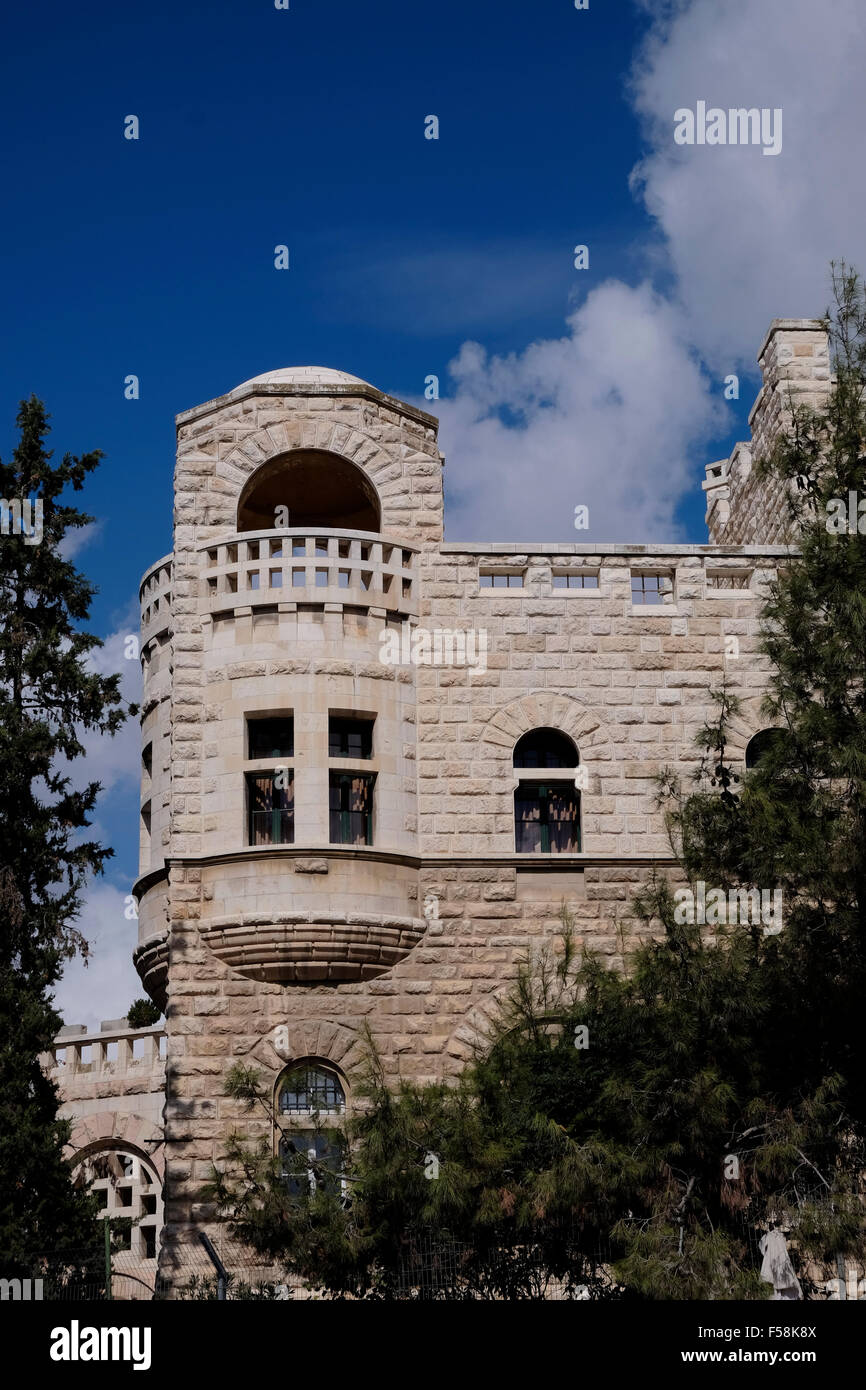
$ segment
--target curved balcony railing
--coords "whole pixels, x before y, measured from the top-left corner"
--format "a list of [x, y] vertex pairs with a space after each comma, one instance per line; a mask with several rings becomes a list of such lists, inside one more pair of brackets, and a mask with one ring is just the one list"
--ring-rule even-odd
[[145, 572], [140, 587], [139, 594], [141, 613], [141, 640], [142, 646], [156, 633], [170, 626], [171, 607], [172, 557], [169, 553], [156, 562]]
[[417, 614], [417, 547], [373, 533], [336, 529], [307, 527], [242, 533], [199, 545], [202, 556], [202, 593], [211, 611], [281, 603], [330, 604], [382, 609], [391, 614]]

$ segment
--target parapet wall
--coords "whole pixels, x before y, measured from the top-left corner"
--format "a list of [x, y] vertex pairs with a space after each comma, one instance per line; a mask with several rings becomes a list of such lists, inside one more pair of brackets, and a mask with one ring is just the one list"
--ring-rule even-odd
[[749, 416], [751, 441], [737, 443], [728, 459], [707, 465], [704, 487], [707, 499], [706, 520], [712, 544], [794, 544], [784, 486], [773, 480], [759, 481], [754, 466], [768, 455], [775, 441], [790, 422], [792, 410], [803, 404], [819, 409], [826, 401], [832, 385], [828, 333], [821, 319], [774, 319], [757, 356], [764, 382]]

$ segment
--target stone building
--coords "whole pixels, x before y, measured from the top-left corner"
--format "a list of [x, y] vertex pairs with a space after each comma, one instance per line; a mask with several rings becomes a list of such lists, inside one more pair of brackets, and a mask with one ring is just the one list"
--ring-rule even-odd
[[102, 1215], [110, 1219], [129, 1218], [133, 1223], [114, 1262], [114, 1297], [147, 1299], [155, 1290], [163, 1215], [164, 1154], [163, 1137], [166, 1036], [164, 1026], [131, 1029], [124, 1018], [102, 1022], [99, 1032], [89, 1033], [84, 1025], [68, 1025], [61, 1030], [43, 1064], [61, 1091], [60, 1115], [71, 1120], [70, 1149], [76, 1163], [76, 1179], [89, 1183], [98, 1195]]
[[583, 941], [620, 967], [636, 939], [629, 898], [650, 868], [673, 863], [654, 795], [654, 775], [667, 764], [686, 772], [695, 759], [694, 737], [709, 714], [708, 690], [726, 674], [744, 703], [735, 752], [743, 760], [758, 731], [765, 669], [756, 649], [761, 596], [788, 552], [780, 497], [758, 485], [752, 465], [779, 428], [792, 396], [818, 401], [830, 382], [826, 333], [815, 320], [775, 320], [760, 351], [763, 385], [750, 418], [751, 441], [706, 470], [708, 545], [453, 543], [443, 537], [443, 464], [434, 417], [342, 372], [315, 368], [274, 370], [178, 416], [174, 549], [148, 569], [141, 584], [143, 703], [138, 971], [151, 997], [166, 1008], [164, 1270], [180, 1267], [199, 1228], [215, 1229], [199, 1190], [240, 1112], [223, 1092], [227, 1071], [238, 1060], [258, 1067], [303, 1141], [310, 1111], [351, 1108], [353, 1076], [367, 1026], [389, 1074], [420, 1080], [452, 1075], [464, 1064], [527, 949], [555, 936], [564, 902]]

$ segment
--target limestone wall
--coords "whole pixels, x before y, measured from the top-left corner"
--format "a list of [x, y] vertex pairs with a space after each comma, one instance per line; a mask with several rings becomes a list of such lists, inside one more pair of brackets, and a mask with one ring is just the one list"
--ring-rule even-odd
[[753, 465], [768, 454], [774, 441], [790, 421], [792, 410], [803, 404], [819, 409], [826, 400], [831, 386], [828, 333], [819, 319], [777, 319], [772, 322], [758, 355], [763, 384], [749, 417], [751, 441], [737, 444], [729, 459], [708, 466], [704, 488], [708, 497], [706, 518], [711, 542], [729, 544], [759, 544], [794, 543], [784, 488], [775, 480], [758, 481]]

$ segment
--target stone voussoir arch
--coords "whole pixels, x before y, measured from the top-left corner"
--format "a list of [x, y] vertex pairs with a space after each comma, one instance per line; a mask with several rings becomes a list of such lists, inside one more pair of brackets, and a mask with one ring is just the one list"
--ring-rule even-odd
[[741, 700], [740, 713], [730, 720], [729, 727], [728, 750], [735, 760], [744, 761], [747, 744], [756, 734], [771, 725], [766, 716], [762, 712], [762, 697], [751, 697]]
[[399, 453], [391, 454], [381, 443], [359, 428], [336, 421], [325, 421], [317, 417], [293, 419], [290, 425], [273, 424], [263, 427], [240, 442], [220, 461], [215, 475], [232, 490], [228, 493], [221, 492], [210, 498], [212, 522], [230, 524], [236, 511], [237, 501], [247, 483], [261, 467], [278, 456], [304, 450], [313, 450], [335, 454], [357, 466], [375, 486], [384, 512], [387, 508], [388, 486], [400, 472], [401, 460]]
[[590, 790], [594, 790], [593, 777], [598, 775], [597, 764], [612, 762], [613, 746], [607, 729], [598, 713], [573, 696], [555, 692], [542, 691], [521, 696], [493, 713], [482, 731], [482, 741], [495, 746], [510, 757], [517, 742], [522, 735], [536, 728], [554, 728], [570, 736], [578, 747], [581, 763], [585, 765], [590, 778]]
[[66, 1157], [76, 1164], [94, 1153], [117, 1149], [128, 1151], [146, 1160], [155, 1171], [161, 1183], [164, 1179], [164, 1138], [161, 1128], [153, 1122], [133, 1112], [115, 1111], [99, 1111], [89, 1115], [75, 1119], [71, 1127], [69, 1141], [65, 1150]]
[[473, 1004], [449, 1036], [444, 1051], [444, 1057], [463, 1066], [479, 1053], [483, 1052], [493, 1038], [496, 1023], [500, 1016], [502, 1004], [510, 985], [506, 983], [488, 993]]
[[[257, 1063], [267, 1070], [272, 1083], [292, 1061], [314, 1058], [338, 1068], [349, 1081], [352, 1070], [362, 1061], [362, 1044], [358, 1033], [349, 1027], [327, 1020], [305, 1022], [289, 1019], [276, 1024], [253, 1045], [244, 1058], [248, 1065]], [[277, 1050], [278, 1030], [283, 1031], [286, 1045]]]

